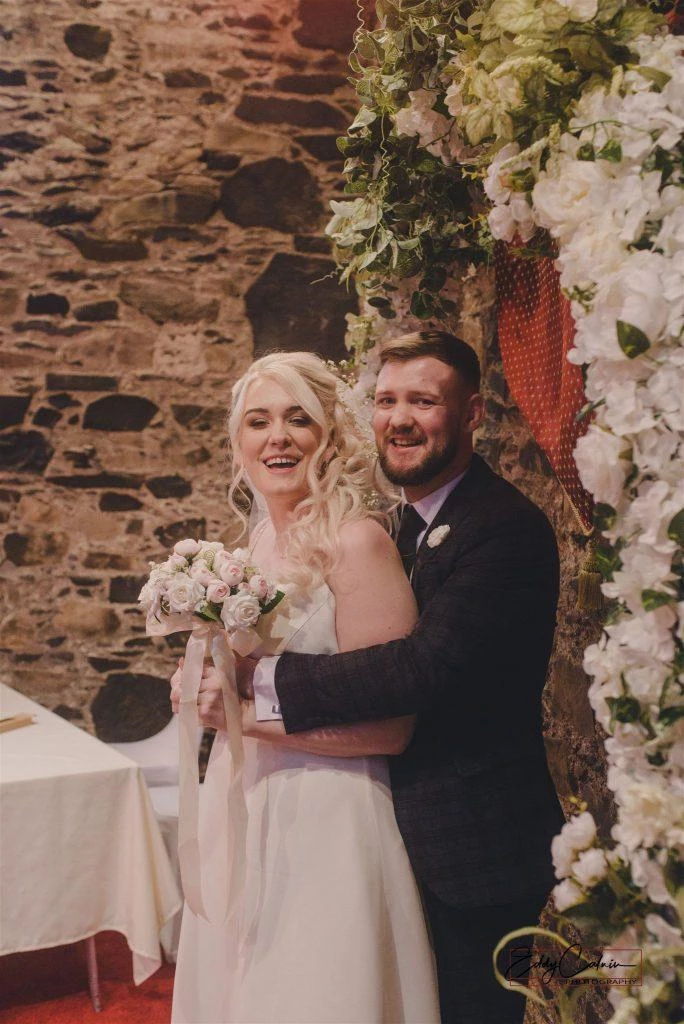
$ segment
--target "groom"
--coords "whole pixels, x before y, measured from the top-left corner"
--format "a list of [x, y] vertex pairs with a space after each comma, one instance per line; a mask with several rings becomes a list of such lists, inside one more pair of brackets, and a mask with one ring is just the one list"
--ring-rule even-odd
[[420, 619], [409, 637], [366, 649], [329, 656], [288, 653], [259, 663], [254, 680], [258, 718], [281, 716], [288, 732], [417, 713], [416, 731], [405, 752], [389, 760], [396, 816], [422, 893], [435, 945], [443, 1024], [520, 1024], [526, 1001], [496, 984], [490, 954], [507, 931], [536, 922], [553, 881], [549, 843], [564, 821], [547, 767], [542, 735], [540, 700], [553, 639], [558, 591], [558, 557], [552, 528], [538, 508], [473, 454], [472, 435], [484, 413], [477, 356], [466, 343], [445, 332], [425, 331], [397, 338], [383, 347], [373, 423], [381, 466], [389, 479], [403, 488], [404, 502], [397, 543], [419, 605]]

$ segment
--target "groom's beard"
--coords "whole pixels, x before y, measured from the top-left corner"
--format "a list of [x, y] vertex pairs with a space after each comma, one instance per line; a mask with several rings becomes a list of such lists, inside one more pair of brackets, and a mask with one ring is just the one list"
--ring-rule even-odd
[[418, 486], [428, 483], [437, 476], [450, 464], [455, 460], [459, 450], [460, 440], [456, 438], [447, 441], [442, 445], [427, 452], [419, 462], [410, 467], [403, 468], [394, 465], [388, 452], [389, 446], [386, 440], [378, 448], [378, 459], [382, 470], [389, 481], [397, 486]]

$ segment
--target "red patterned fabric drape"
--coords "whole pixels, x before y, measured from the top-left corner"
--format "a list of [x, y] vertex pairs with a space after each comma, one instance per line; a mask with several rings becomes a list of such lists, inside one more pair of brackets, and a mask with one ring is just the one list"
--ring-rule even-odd
[[506, 243], [496, 243], [496, 286], [498, 302], [498, 335], [505, 376], [513, 398], [525, 417], [535, 439], [545, 453], [557, 477], [564, 488], [585, 531], [590, 532], [592, 524], [592, 498], [582, 487], [572, 454], [577, 440], [587, 429], [587, 419], [577, 422], [576, 417], [585, 402], [581, 369], [567, 361], [567, 353], [572, 345], [574, 326], [569, 302], [561, 292], [558, 273], [551, 258], [531, 259], [515, 255]]

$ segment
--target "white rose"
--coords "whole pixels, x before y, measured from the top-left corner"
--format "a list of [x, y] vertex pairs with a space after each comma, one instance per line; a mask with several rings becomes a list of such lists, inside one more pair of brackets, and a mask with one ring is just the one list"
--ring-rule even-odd
[[561, 878], [570, 874], [573, 862], [577, 851], [589, 847], [594, 841], [596, 834], [596, 827], [592, 815], [588, 812], [583, 812], [564, 824], [559, 834], [553, 838], [551, 848], [553, 861], [557, 877]]
[[674, 902], [665, 883], [663, 867], [658, 863], [650, 858], [647, 852], [643, 850], [636, 850], [630, 858], [630, 866], [632, 878], [636, 885], [645, 890], [649, 898], [656, 904], [670, 904]]
[[138, 599], [142, 609], [145, 612], [151, 612], [156, 615], [160, 609], [161, 596], [164, 588], [159, 584], [148, 580], [141, 590]]
[[200, 542], [190, 538], [179, 541], [175, 544], [173, 549], [176, 554], [181, 555], [187, 558], [191, 558], [199, 552], [201, 548]]
[[510, 242], [514, 238], [517, 227], [511, 208], [509, 204], [495, 206], [489, 213], [488, 217], [489, 227], [494, 238]]
[[230, 595], [230, 588], [228, 584], [222, 581], [215, 580], [207, 586], [206, 596], [208, 601], [215, 603], [221, 603]]
[[585, 888], [589, 888], [605, 877], [607, 870], [607, 864], [604, 852], [595, 848], [591, 848], [580, 853], [572, 868], [572, 874], [577, 882]]
[[263, 600], [267, 596], [269, 589], [269, 584], [266, 578], [260, 574], [254, 574], [249, 581], [249, 591], [260, 600]]
[[220, 552], [216, 557], [214, 564], [214, 571], [220, 578], [223, 581], [233, 588], [237, 586], [244, 578], [244, 567], [243, 563], [232, 556], [224, 552]]
[[222, 621], [228, 631], [250, 627], [256, 624], [260, 615], [259, 600], [253, 595], [245, 592], [225, 598], [221, 614]]
[[586, 22], [592, 20], [596, 15], [598, 8], [598, 0], [556, 0], [559, 4], [567, 9], [570, 19], [577, 22]]
[[566, 878], [552, 889], [552, 894], [558, 913], [562, 913], [568, 908], [576, 905], [584, 901], [585, 897], [579, 886], [569, 878]]
[[681, 950], [683, 941], [682, 932], [669, 924], [658, 914], [653, 913], [646, 915], [645, 922], [647, 928], [656, 939], [660, 945], [666, 948], [674, 948]]
[[213, 572], [209, 570], [206, 564], [203, 560], [200, 560], [192, 565], [188, 574], [190, 578], [194, 579], [206, 587], [215, 582], [216, 578]]
[[205, 597], [205, 588], [197, 581], [184, 574], [180, 574], [169, 582], [166, 594], [171, 611], [181, 613], [194, 611], [197, 605]]
[[188, 565], [188, 561], [184, 556], [177, 554], [172, 554], [166, 561], [163, 567], [169, 571], [174, 572], [186, 569]]
[[578, 440], [573, 454], [583, 486], [593, 495], [596, 501], [605, 503], [616, 508], [622, 496], [627, 470], [630, 464], [620, 456], [625, 448], [625, 440], [592, 424], [585, 435]]

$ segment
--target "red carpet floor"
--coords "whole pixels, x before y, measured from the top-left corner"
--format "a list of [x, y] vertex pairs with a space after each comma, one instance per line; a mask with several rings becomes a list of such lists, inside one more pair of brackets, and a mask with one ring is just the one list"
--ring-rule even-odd
[[169, 1024], [173, 981], [173, 965], [165, 965], [141, 986], [135, 986], [132, 979], [131, 954], [122, 935], [115, 932], [105, 932], [96, 937], [102, 1004], [102, 1012], [95, 1013], [89, 995], [84, 943], [51, 949], [0, 957], [0, 1024]]

